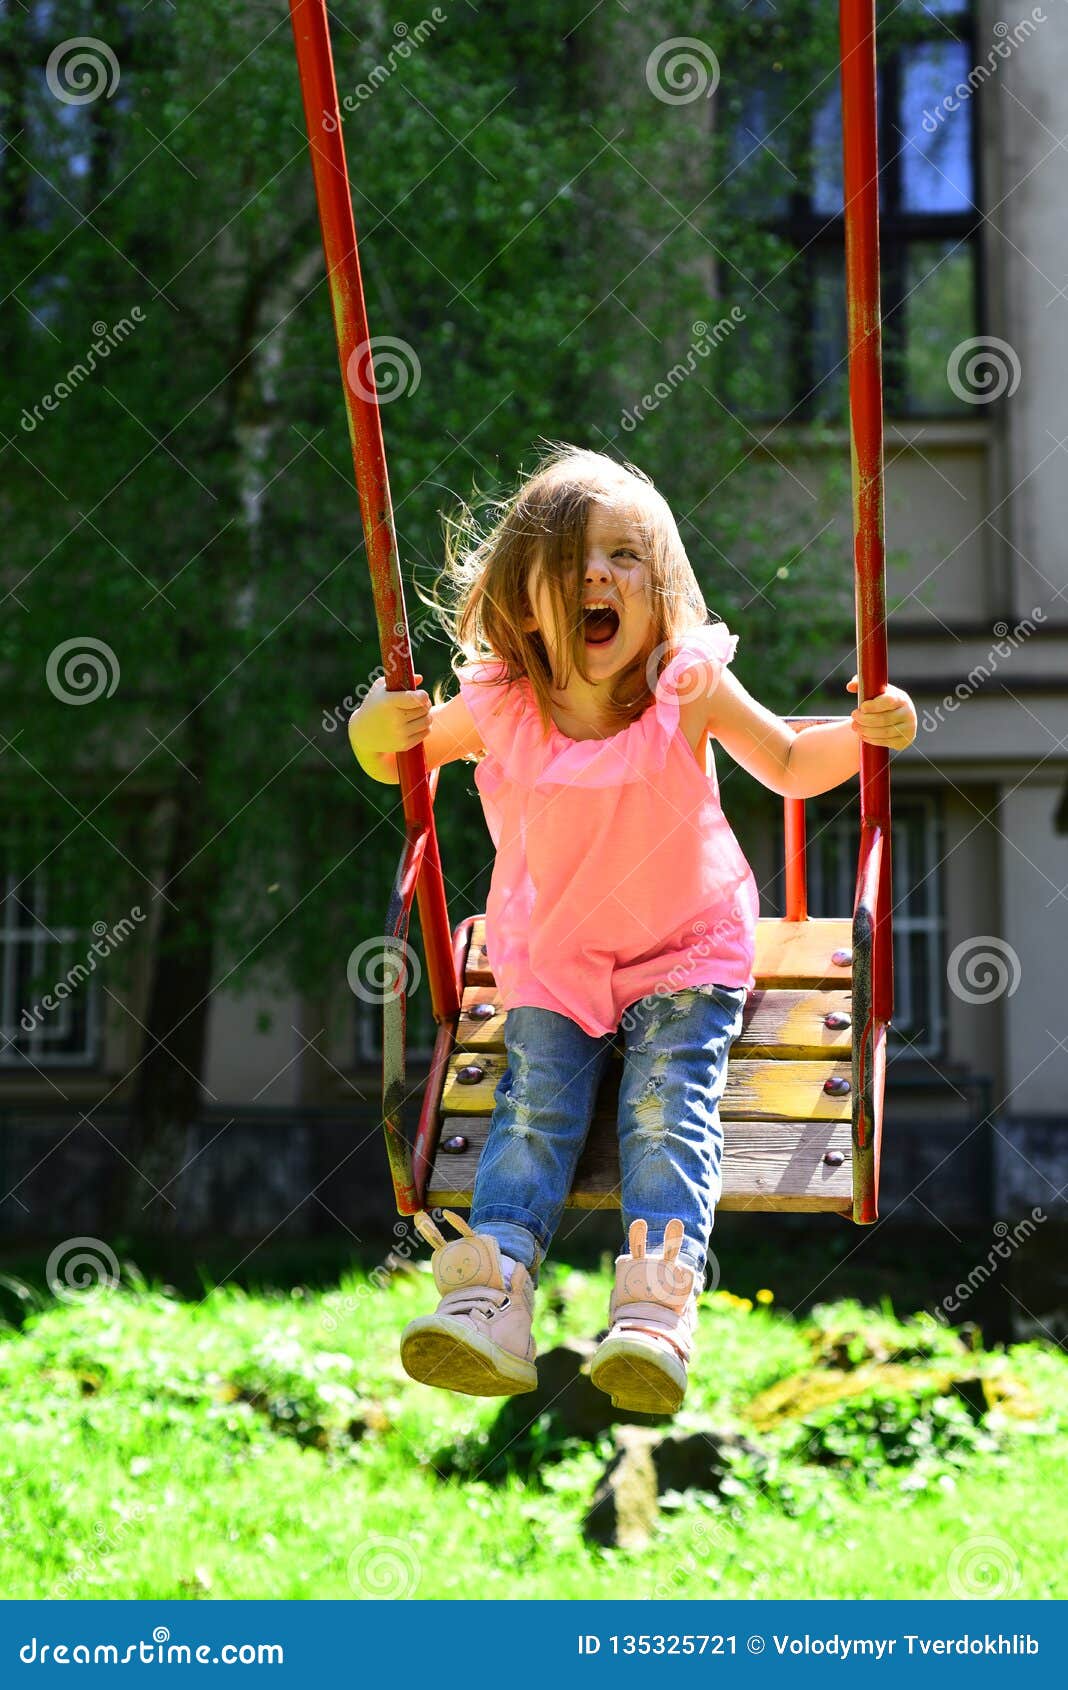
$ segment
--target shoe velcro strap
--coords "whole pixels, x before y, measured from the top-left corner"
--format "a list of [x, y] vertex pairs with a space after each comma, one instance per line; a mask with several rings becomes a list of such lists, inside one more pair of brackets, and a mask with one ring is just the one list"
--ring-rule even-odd
[[511, 1305], [511, 1298], [507, 1292], [485, 1285], [473, 1285], [450, 1291], [444, 1295], [437, 1310], [439, 1314], [452, 1316], [466, 1314], [476, 1311], [485, 1315], [502, 1311]]
[[688, 1359], [692, 1342], [692, 1328], [691, 1311], [684, 1310], [679, 1313], [666, 1308], [662, 1304], [649, 1302], [630, 1302], [618, 1308], [613, 1317], [613, 1331], [643, 1331], [652, 1336], [672, 1340]]

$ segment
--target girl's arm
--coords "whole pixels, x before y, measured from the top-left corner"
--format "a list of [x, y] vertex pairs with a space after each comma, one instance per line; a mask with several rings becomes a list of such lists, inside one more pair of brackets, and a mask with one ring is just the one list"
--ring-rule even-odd
[[[783, 797], [808, 798], [837, 787], [859, 771], [860, 740], [894, 749], [905, 748], [915, 738], [917, 718], [910, 696], [893, 685], [852, 712], [849, 720], [794, 730], [752, 697], [729, 669], [723, 667], [712, 697], [707, 727], [740, 765], [774, 792]], [[847, 683], [847, 690], [857, 691], [857, 676]]]
[[349, 740], [358, 762], [371, 777], [385, 784], [399, 784], [397, 753], [422, 743], [428, 771], [447, 762], [482, 752], [482, 740], [467, 706], [460, 694], [443, 704], [431, 706], [425, 692], [387, 691], [384, 678], [379, 676], [348, 723]]

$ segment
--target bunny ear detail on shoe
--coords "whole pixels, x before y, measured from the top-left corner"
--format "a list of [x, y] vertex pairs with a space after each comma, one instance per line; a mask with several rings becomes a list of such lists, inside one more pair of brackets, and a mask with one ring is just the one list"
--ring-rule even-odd
[[[413, 1223], [421, 1235], [432, 1247], [436, 1251], [446, 1247], [448, 1242], [426, 1210], [421, 1210], [412, 1215]], [[472, 1228], [459, 1216], [450, 1210], [442, 1210], [440, 1214], [463, 1236], [472, 1238], [476, 1236]]]
[[445, 1247], [446, 1241], [438, 1228], [426, 1211], [421, 1210], [413, 1214], [413, 1222], [417, 1230], [424, 1239], [435, 1250]]
[[642, 1260], [645, 1256], [646, 1244], [648, 1228], [645, 1219], [637, 1219], [631, 1223], [628, 1240], [630, 1255], [636, 1260]]
[[443, 1217], [447, 1219], [456, 1230], [464, 1236], [472, 1238], [476, 1236], [475, 1232], [467, 1222], [461, 1217], [452, 1211], [448, 1210], [442, 1210]]
[[682, 1221], [676, 1218], [669, 1221], [665, 1230], [662, 1255], [665, 1261], [672, 1262], [678, 1257], [684, 1235], [684, 1226]]

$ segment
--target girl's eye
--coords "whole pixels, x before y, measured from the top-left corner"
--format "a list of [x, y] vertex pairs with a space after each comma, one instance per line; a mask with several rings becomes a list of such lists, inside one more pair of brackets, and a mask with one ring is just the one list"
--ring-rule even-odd
[[614, 557], [622, 555], [630, 556], [634, 561], [638, 561], [638, 554], [633, 550], [629, 548], [618, 548], [612, 555]]

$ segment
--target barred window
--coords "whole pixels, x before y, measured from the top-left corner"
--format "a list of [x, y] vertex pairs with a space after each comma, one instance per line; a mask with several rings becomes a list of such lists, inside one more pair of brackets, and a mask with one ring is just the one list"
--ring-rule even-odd
[[[891, 416], [953, 417], [970, 412], [967, 393], [947, 372], [956, 348], [982, 331], [977, 116], [983, 80], [998, 73], [976, 41], [969, 4], [943, 0], [914, 7], [880, 7], [878, 95], [885, 410]], [[836, 68], [798, 103], [781, 74], [758, 66], [746, 85], [725, 97], [731, 152], [725, 193], [744, 195], [749, 215], [768, 235], [767, 250], [730, 283], [731, 298], [746, 312], [747, 323], [728, 347], [737, 404], [750, 414], [772, 420], [846, 422], [848, 400], [840, 86]], [[881, 25], [894, 13], [910, 37], [885, 47]]]
[[0, 1064], [7, 1068], [86, 1066], [97, 1061], [100, 1011], [98, 983], [90, 976], [86, 959], [93, 935], [71, 927], [54, 927], [47, 918], [48, 887], [46, 874], [39, 868], [23, 878], [5, 866], [1, 871], [3, 896], [0, 930]]
[[[945, 1030], [944, 907], [940, 867], [943, 855], [940, 801], [936, 795], [909, 794], [893, 800], [892, 847], [894, 958], [894, 1009], [887, 1048], [934, 1058], [943, 1053]], [[846, 805], [825, 795], [806, 803], [808, 904], [810, 917], [851, 917], [854, 902], [860, 834], [859, 810], [855, 799]], [[776, 912], [784, 913], [784, 876], [780, 868], [774, 888]], [[780, 821], [779, 862], [784, 860]]]

